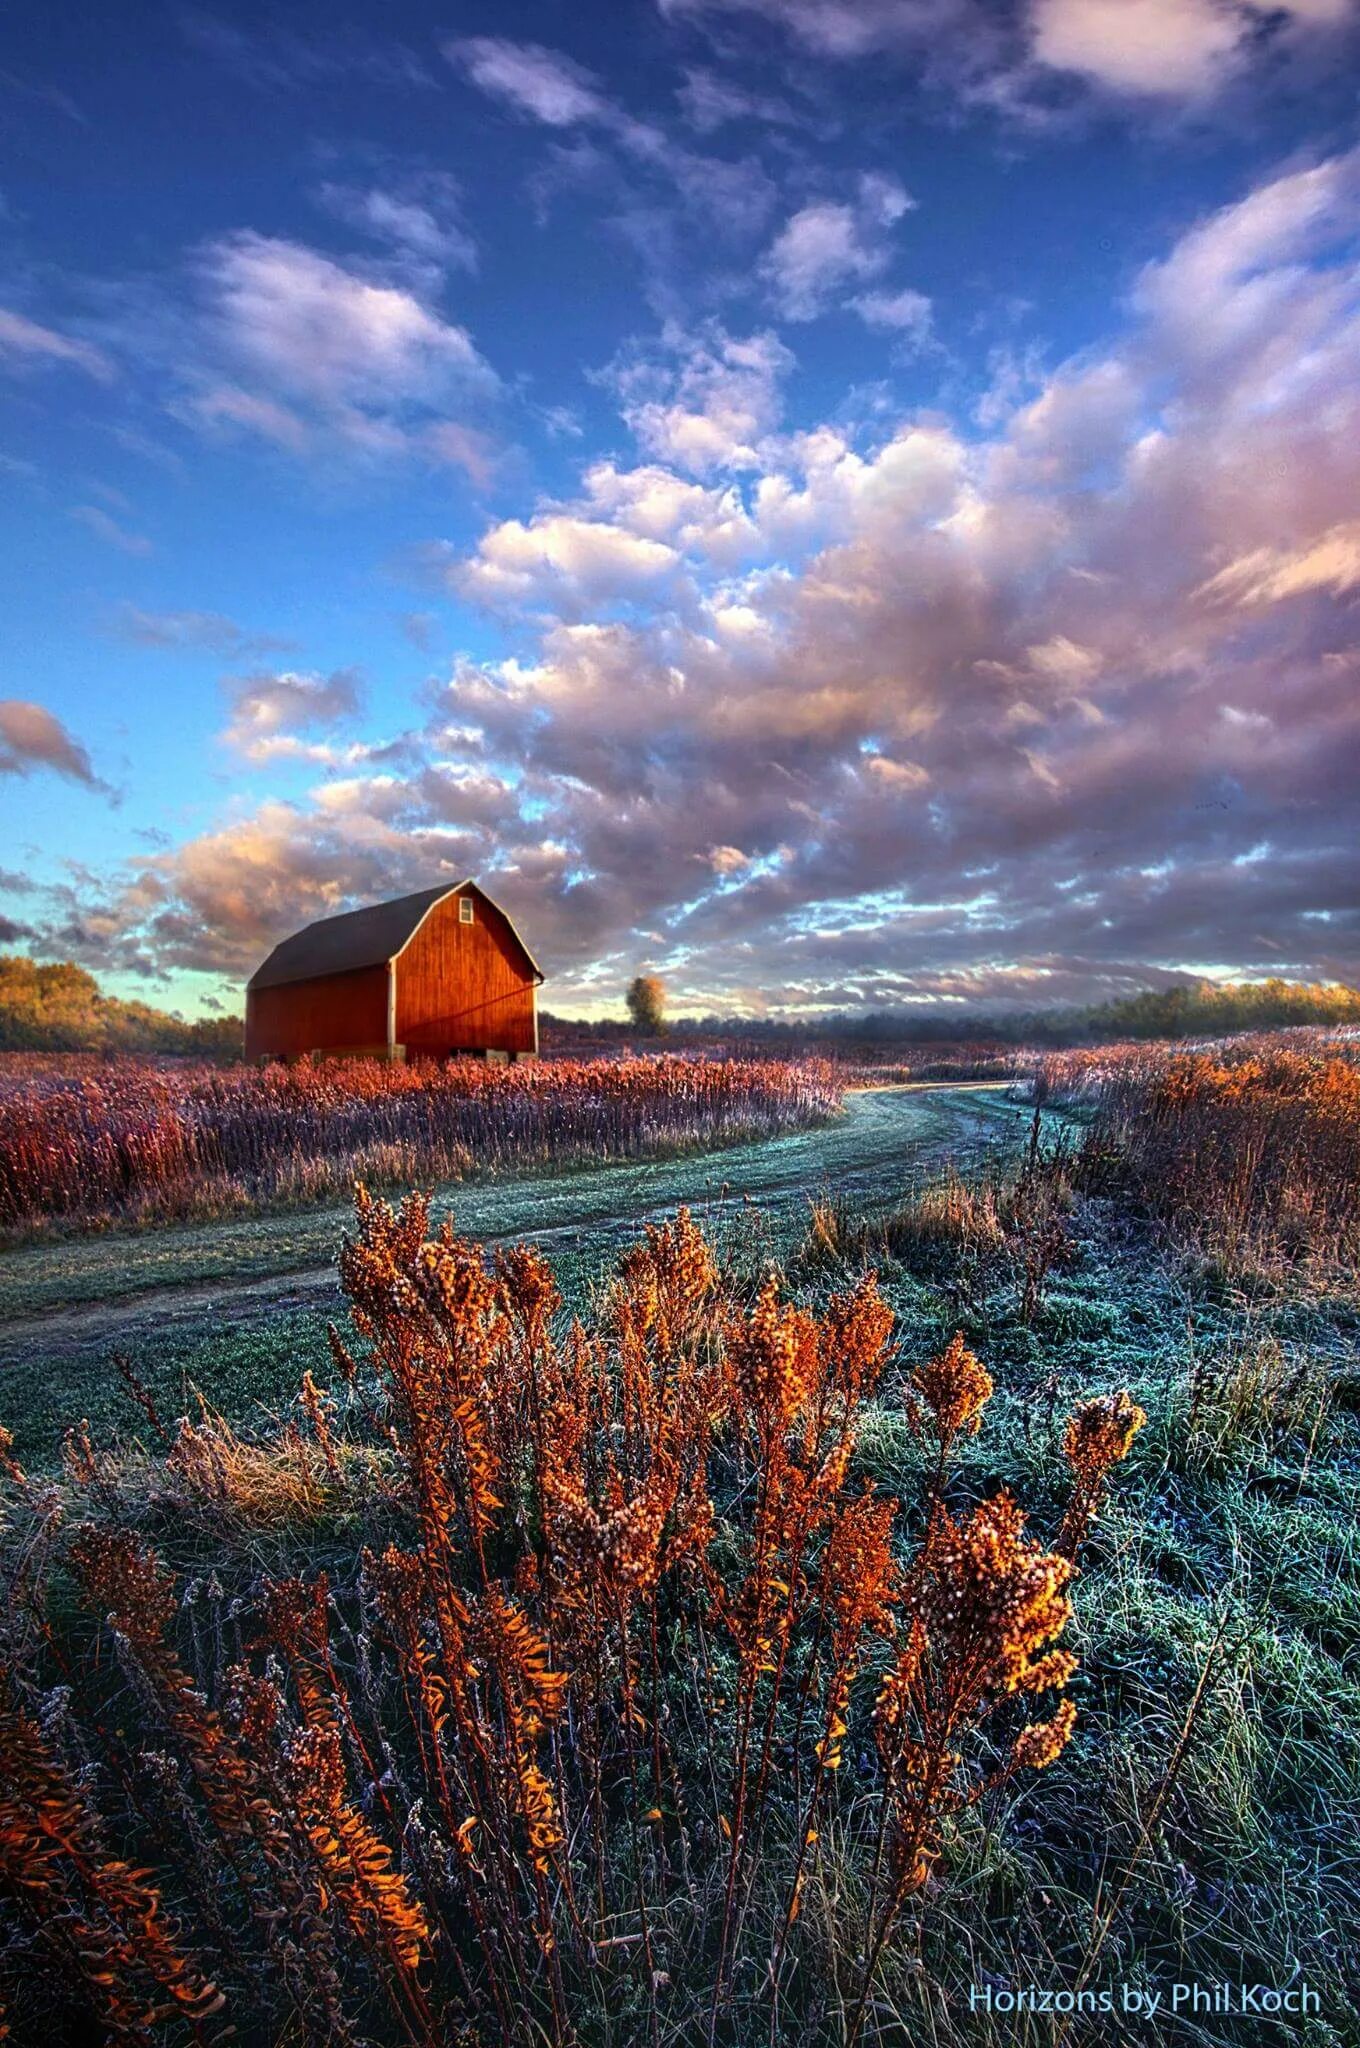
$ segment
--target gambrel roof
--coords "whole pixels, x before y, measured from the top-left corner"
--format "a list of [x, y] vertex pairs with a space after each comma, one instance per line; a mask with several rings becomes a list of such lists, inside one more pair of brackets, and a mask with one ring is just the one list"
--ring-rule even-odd
[[471, 878], [454, 885], [442, 885], [383, 903], [316, 921], [279, 943], [249, 980], [248, 990], [261, 990], [385, 964], [397, 958], [436, 904], [448, 897], [471, 892], [498, 911], [507, 924], [534, 980], [540, 984], [545, 978], [507, 915]]

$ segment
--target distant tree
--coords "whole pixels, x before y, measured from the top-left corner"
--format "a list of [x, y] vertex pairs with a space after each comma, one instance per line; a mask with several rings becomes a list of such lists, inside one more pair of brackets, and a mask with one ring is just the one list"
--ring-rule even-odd
[[626, 993], [627, 1008], [634, 1027], [640, 1032], [650, 1036], [661, 1036], [665, 1030], [665, 1011], [666, 991], [664, 982], [656, 975], [638, 975], [630, 983]]
[[51, 1051], [144, 1052], [195, 1056], [215, 1060], [240, 1058], [243, 1026], [239, 1018], [220, 1017], [190, 1023], [140, 1002], [129, 1002], [104, 995], [93, 975], [73, 962], [39, 963], [25, 956], [0, 955], [0, 1051]]

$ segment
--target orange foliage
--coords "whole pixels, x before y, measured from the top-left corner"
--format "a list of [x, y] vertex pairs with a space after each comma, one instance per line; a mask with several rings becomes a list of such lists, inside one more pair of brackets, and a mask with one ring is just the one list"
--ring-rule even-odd
[[[302, 2036], [351, 2040], [382, 1996], [398, 2038], [430, 2045], [463, 2023], [505, 2042], [573, 2038], [573, 2002], [615, 1970], [653, 2040], [693, 2005], [695, 1968], [705, 1971], [714, 2027], [750, 2020], [735, 1970], [759, 1882], [777, 1904], [764, 1990], [776, 2012], [827, 1810], [834, 1807], [865, 1865], [869, 1897], [859, 2009], [903, 1905], [946, 1851], [949, 1819], [1015, 1772], [1047, 1768], [1071, 1735], [1068, 1557], [1031, 1539], [1010, 1496], [954, 1506], [949, 1461], [958, 1437], [979, 1427], [992, 1380], [959, 1338], [913, 1376], [936, 1446], [917, 1543], [907, 1540], [895, 1500], [853, 1476], [862, 1411], [892, 1356], [892, 1316], [871, 1278], [813, 1310], [783, 1300], [772, 1276], [748, 1300], [724, 1284], [704, 1235], [684, 1210], [624, 1256], [592, 1327], [562, 1324], [554, 1277], [539, 1253], [522, 1245], [490, 1257], [446, 1228], [433, 1235], [421, 1196], [395, 1210], [361, 1190], [340, 1265], [355, 1334], [331, 1339], [343, 1386], [334, 1395], [303, 1379], [317, 1473], [345, 1472], [366, 1438], [371, 1496], [356, 1577], [297, 1572], [238, 1585], [230, 1646], [217, 1575], [184, 1589], [122, 1514], [107, 1454], [75, 1432], [68, 1480], [94, 1515], [65, 1545], [70, 1574], [113, 1659], [58, 1648], [56, 1619], [0, 1637], [0, 1699], [38, 1692], [42, 1657], [59, 1652], [82, 1701], [82, 1745], [102, 1750], [106, 1815], [19, 1713], [0, 1713], [0, 1760], [15, 1752], [0, 1801], [0, 1879], [45, 1942], [71, 1942], [108, 2026], [134, 2036], [163, 2005], [195, 2021], [220, 1999], [238, 2030], [291, 2013]], [[245, 1518], [261, 1501], [260, 1484], [207, 1415], [163, 1453], [179, 1480], [205, 1462], [207, 1496]], [[1069, 1430], [1077, 1526], [1137, 1425], [1120, 1396], [1079, 1410]], [[104, 1832], [141, 1838], [148, 1757], [172, 1831], [153, 1845], [156, 1879], [104, 1847]], [[880, 1769], [875, 1802], [842, 1783], [849, 1753]], [[8, 1460], [17, 1507], [36, 1513], [33, 1484]], [[301, 1438], [286, 1424], [276, 1450], [291, 1472]], [[1046, 1692], [1060, 1703], [1028, 1723], [1017, 1709]], [[12, 1596], [42, 1612], [31, 1575]], [[679, 1925], [697, 1946], [675, 1967]]]

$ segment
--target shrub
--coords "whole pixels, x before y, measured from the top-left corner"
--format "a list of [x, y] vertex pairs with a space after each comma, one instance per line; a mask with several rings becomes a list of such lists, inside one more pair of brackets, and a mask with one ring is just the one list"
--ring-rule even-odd
[[[750, 1298], [726, 1287], [710, 1246], [685, 1211], [626, 1254], [591, 1326], [562, 1326], [554, 1275], [534, 1249], [482, 1250], [430, 1225], [419, 1196], [396, 1211], [362, 1191], [340, 1263], [354, 1334], [331, 1333], [337, 1393], [304, 1378], [297, 1418], [249, 1442], [208, 1412], [174, 1433], [143, 1403], [162, 1448], [160, 1491], [128, 1487], [127, 1457], [71, 1432], [67, 1493], [29, 1479], [0, 1440], [14, 1524], [0, 1618], [0, 1755], [16, 1754], [0, 1802], [0, 1883], [10, 1900], [15, 2013], [30, 2029], [90, 2015], [125, 2040], [176, 2014], [187, 2039], [207, 2020], [318, 2039], [519, 2042], [676, 2038], [703, 1999], [710, 2039], [737, 2043], [772, 2028], [824, 1965], [803, 1939], [805, 1899], [824, 1886], [823, 1832], [852, 1863], [864, 1915], [856, 1947], [832, 1960], [852, 2039], [902, 1915], [947, 1855], [956, 1817], [1017, 1775], [1051, 1766], [1069, 1740], [1074, 1657], [1062, 1647], [1075, 1547], [1139, 1415], [1122, 1395], [1078, 1412], [1067, 1439], [1078, 1487], [1057, 1548], [1032, 1537], [1013, 1498], [957, 1499], [955, 1445], [982, 1426], [992, 1379], [959, 1338], [912, 1373], [910, 1414], [927, 1478], [909, 1536], [895, 1498], [856, 1475], [860, 1420], [892, 1354], [892, 1316], [868, 1276], [812, 1312], [783, 1300], [772, 1277]], [[330, 1572], [280, 1556], [262, 1578], [244, 1537], [314, 1523], [329, 1498], [361, 1518], [363, 1546], [337, 1542]], [[174, 1502], [193, 1511], [193, 1581], [184, 1590], [145, 1532]]]

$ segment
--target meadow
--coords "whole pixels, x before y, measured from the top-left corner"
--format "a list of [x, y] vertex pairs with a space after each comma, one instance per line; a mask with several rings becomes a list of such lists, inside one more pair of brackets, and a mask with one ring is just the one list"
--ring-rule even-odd
[[500, 1066], [471, 1061], [402, 1065], [356, 1060], [247, 1067], [116, 1057], [12, 1055], [0, 1058], [0, 1233], [20, 1234], [57, 1223], [77, 1229], [246, 1213], [344, 1197], [357, 1179], [379, 1187], [408, 1186], [594, 1161], [622, 1161], [767, 1137], [835, 1115], [841, 1096], [825, 1063], [643, 1056]]
[[[340, 1259], [345, 1317], [293, 1316], [268, 1399], [237, 1405], [214, 1383], [175, 1407], [135, 1351], [107, 1367], [123, 1420], [71, 1421], [59, 1456], [6, 1449], [0, 1859], [11, 1898], [0, 1980], [15, 2038], [196, 2040], [514, 2043], [939, 2043], [941, 2048], [1079, 2048], [1121, 2037], [1100, 1996], [1228, 1980], [1317, 1993], [1288, 2036], [1313, 2048], [1353, 2042], [1360, 1807], [1360, 1296], [1356, 1283], [1357, 1067], [1348, 1041], [1292, 1034], [1268, 1041], [1052, 1055], [987, 1152], [833, 1178], [801, 1202], [675, 1215], [580, 1263], [511, 1243], [487, 1251], [428, 1213], [362, 1196]], [[1208, 2012], [1159, 2019], [1157, 2037], [1216, 2048], [1261, 2040], [1259, 2017]], [[1065, 1988], [1072, 2012], [1016, 2005], [1023, 1986]]]

